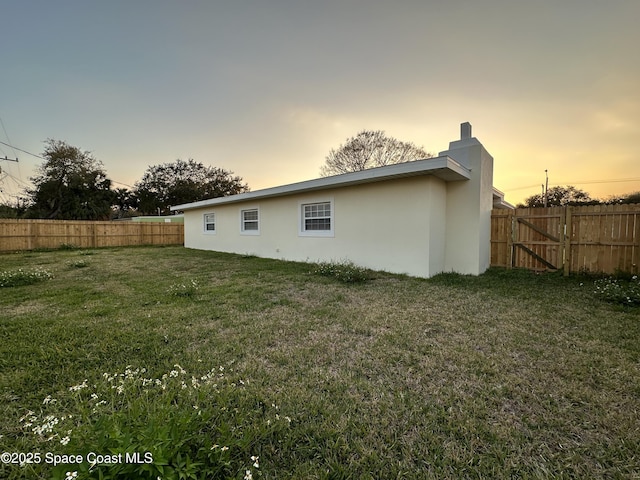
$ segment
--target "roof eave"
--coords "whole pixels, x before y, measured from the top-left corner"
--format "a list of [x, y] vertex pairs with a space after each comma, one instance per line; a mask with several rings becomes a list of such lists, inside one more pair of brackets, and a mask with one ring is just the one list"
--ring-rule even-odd
[[458, 181], [469, 180], [471, 175], [470, 170], [460, 164], [450, 157], [446, 156], [408, 162], [311, 180], [234, 195], [210, 199], [170, 207], [172, 211], [183, 211], [224, 204], [228, 204], [309, 192], [331, 188], [338, 188], [367, 183], [371, 183], [412, 176], [433, 175], [445, 181]]

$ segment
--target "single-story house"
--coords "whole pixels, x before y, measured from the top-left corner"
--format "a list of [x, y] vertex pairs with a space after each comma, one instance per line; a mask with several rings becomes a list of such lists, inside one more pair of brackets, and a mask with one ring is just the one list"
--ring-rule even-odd
[[491, 210], [495, 207], [509, 207], [500, 191], [493, 188], [493, 158], [476, 138], [471, 136], [471, 125], [465, 122], [461, 127], [461, 139], [449, 143], [449, 149], [440, 153], [437, 157], [327, 177], [240, 194], [173, 206], [170, 210], [184, 212], [185, 246], [189, 248], [220, 251], [295, 261], [351, 261], [363, 267], [421, 277], [430, 277], [438, 273], [452, 271], [467, 274], [480, 274], [489, 267]]

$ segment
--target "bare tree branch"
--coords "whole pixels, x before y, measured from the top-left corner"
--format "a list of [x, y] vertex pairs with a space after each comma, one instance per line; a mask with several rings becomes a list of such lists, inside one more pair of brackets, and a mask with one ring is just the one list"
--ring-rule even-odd
[[371, 131], [363, 130], [354, 137], [350, 138], [337, 149], [332, 149], [326, 157], [325, 164], [321, 169], [320, 176], [328, 176], [358, 171], [383, 166], [434, 157], [422, 148], [416, 146], [412, 143], [400, 141], [385, 135], [384, 131]]

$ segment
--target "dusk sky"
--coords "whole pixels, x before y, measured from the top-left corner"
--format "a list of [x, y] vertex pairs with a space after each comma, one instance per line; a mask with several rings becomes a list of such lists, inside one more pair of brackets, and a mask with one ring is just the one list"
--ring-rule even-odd
[[[442, 0], [352, 0], [172, 1], [152, 0], [66, 1], [1, 0], [0, 141], [39, 155], [50, 137], [93, 152], [117, 187], [134, 184], [149, 166], [187, 158], [235, 172], [255, 190], [318, 177], [327, 153], [363, 129], [382, 130], [399, 140], [410, 141], [436, 155], [459, 137], [459, 123], [470, 121], [475, 135], [494, 157], [494, 184], [514, 204], [539, 191], [547, 168], [550, 186], [572, 184], [598, 198], [640, 190], [640, 0]], [[19, 163], [0, 161], [5, 174], [0, 201], [17, 193], [42, 160], [0, 144], [0, 157], [19, 157]]]

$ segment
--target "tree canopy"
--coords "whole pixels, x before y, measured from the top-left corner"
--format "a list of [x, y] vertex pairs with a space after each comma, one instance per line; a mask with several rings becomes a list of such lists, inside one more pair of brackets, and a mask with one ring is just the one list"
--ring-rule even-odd
[[114, 190], [114, 199], [112, 209], [112, 218], [119, 219], [131, 217], [137, 215], [138, 201], [135, 194], [132, 190], [124, 188], [118, 188]]
[[151, 166], [146, 170], [141, 180], [135, 184], [134, 192], [138, 202], [138, 210], [144, 214], [170, 214], [170, 206], [240, 193], [249, 191], [248, 185], [244, 184], [241, 177], [233, 176], [232, 172], [219, 168], [206, 166], [191, 159], [184, 161], [179, 159], [174, 162]]
[[[559, 186], [549, 188], [547, 192], [547, 206], [583, 205], [595, 204], [599, 203], [598, 200], [592, 199], [588, 193], [573, 186], [570, 185], [565, 187]], [[544, 207], [544, 197], [542, 194], [538, 194], [528, 197], [523, 204], [519, 204], [518, 207]]]
[[638, 192], [634, 192], [627, 194], [621, 195], [617, 195], [610, 198], [605, 203], [612, 204], [640, 204], [640, 191], [636, 191]]
[[370, 168], [428, 158], [433, 156], [411, 142], [405, 142], [386, 136], [384, 131], [373, 131], [363, 130], [354, 137], [350, 138], [337, 149], [332, 149], [327, 156], [320, 173], [323, 176], [328, 176], [364, 170]]
[[35, 188], [26, 190], [26, 197], [29, 206], [25, 215], [30, 218], [100, 220], [109, 218], [114, 195], [111, 189], [111, 180], [108, 179], [101, 163], [92, 156], [90, 152], [84, 151], [63, 141], [49, 139], [45, 142], [44, 163], [38, 167], [37, 175], [31, 178]]

